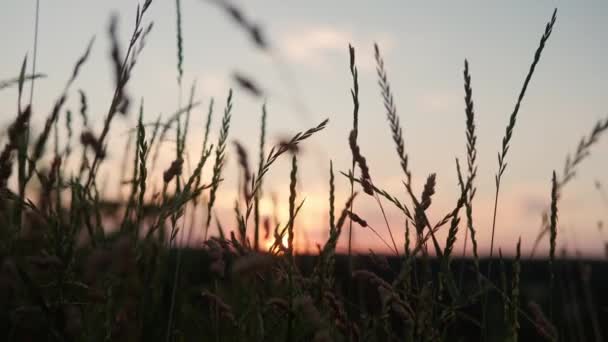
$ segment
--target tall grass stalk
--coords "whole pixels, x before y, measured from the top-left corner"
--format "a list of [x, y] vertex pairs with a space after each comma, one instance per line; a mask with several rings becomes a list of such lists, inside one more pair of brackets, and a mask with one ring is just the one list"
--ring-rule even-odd
[[292, 157], [290, 177], [290, 184], [289, 209], [288, 238], [288, 246], [287, 246], [289, 262], [288, 263], [288, 275], [289, 297], [289, 311], [287, 332], [286, 341], [293, 341], [294, 337], [293, 324], [294, 326], [294, 305], [295, 291], [294, 286], [295, 258], [294, 239], [295, 217], [296, 186], [297, 182], [297, 154], [293, 153]]
[[[474, 104], [472, 96], [471, 76], [469, 70], [469, 63], [465, 58], [463, 75], [464, 77], [465, 103], [466, 125], [466, 129], [467, 169], [467, 183], [470, 183], [471, 187], [465, 202], [467, 225], [467, 229], [465, 229], [465, 235], [463, 245], [462, 257], [464, 258], [467, 247], [468, 235], [470, 231], [472, 245], [472, 249], [474, 262], [477, 273], [480, 273], [479, 264], [478, 248], [473, 220], [473, 201], [476, 191], [474, 182], [477, 172], [476, 158], [477, 156], [477, 146], [476, 148], [477, 139], [476, 132]], [[464, 268], [464, 262], [460, 272], [461, 284]], [[464, 187], [463, 183], [460, 187]]]
[[[264, 160], [265, 152], [266, 128], [267, 115], [266, 102], [262, 106], [262, 114], [260, 122], [260, 130], [259, 153], [259, 157], [258, 170], [262, 169]], [[259, 250], [259, 241], [260, 213], [260, 209], [259, 207], [262, 196], [262, 184], [260, 184], [260, 190], [255, 194], [254, 199], [254, 248], [256, 251]]]
[[[353, 85], [350, 92], [353, 104], [353, 127], [349, 137], [349, 142], [351, 138], [356, 141], [358, 132], [359, 110], [359, 95], [358, 72], [356, 65], [355, 54], [355, 50], [353, 46], [349, 44], [349, 59], [350, 61], [349, 66], [352, 78]], [[351, 218], [349, 221], [348, 244], [348, 274], [352, 274], [353, 269], [352, 252], [353, 226]], [[356, 163], [355, 156], [353, 155], [350, 172], [354, 177]], [[351, 198], [354, 197], [354, 180], [350, 179], [350, 194]], [[352, 212], [354, 208], [353, 209], [354, 202], [351, 201], [349, 211]]]
[[[142, 21], [153, 0], [146, 0], [141, 7], [138, 5], [137, 10], [136, 21], [124, 59], [116, 65], [117, 74], [115, 75], [116, 81], [116, 85], [110, 105], [104, 121], [102, 130], [98, 137], [99, 144], [103, 146], [103, 144], [110, 130], [111, 124], [117, 112], [118, 106], [125, 100], [123, 91], [133, 67], [129, 62], [133, 50], [137, 42], [142, 36]], [[98, 151], [95, 155], [89, 171], [88, 179], [85, 185], [85, 190], [88, 190], [91, 185], [94, 181], [97, 174], [96, 170], [102, 159], [103, 154]]]
[[554, 271], [556, 243], [557, 231], [557, 215], [558, 187], [557, 178], [554, 170], [552, 177], [551, 204], [550, 227], [550, 248], [549, 263], [550, 273], [549, 290], [549, 294], [550, 312], [549, 310], [550, 319], [553, 320], [553, 316], [554, 308], [553, 299], [555, 271]]
[[207, 241], [209, 227], [211, 222], [212, 213], [212, 209], [215, 202], [221, 176], [225, 161], [225, 152], [229, 131], [233, 104], [232, 100], [233, 94], [232, 89], [230, 89], [227, 97], [225, 110], [223, 115], [218, 143], [216, 148], [215, 163], [213, 168], [212, 181], [213, 184], [211, 188], [207, 210], [207, 214], [203, 239]]
[[[492, 217], [492, 223], [490, 249], [487, 270], [487, 275], [491, 280], [492, 272], [492, 262], [496, 221], [501, 180], [507, 165], [506, 159], [517, 118], [518, 113], [527, 89], [545, 46], [545, 45], [551, 34], [556, 20], [557, 9], [555, 9], [550, 21], [546, 25], [545, 30], [542, 36], [538, 47], [535, 53], [534, 58], [525, 79], [513, 111], [510, 116], [508, 125], [507, 125], [504, 136], [502, 140], [502, 148], [498, 155], [498, 170], [495, 176], [495, 192], [494, 207]], [[483, 322], [482, 326], [484, 332], [482, 336], [487, 338], [486, 331], [486, 322], [487, 296], [485, 296], [483, 307]]]

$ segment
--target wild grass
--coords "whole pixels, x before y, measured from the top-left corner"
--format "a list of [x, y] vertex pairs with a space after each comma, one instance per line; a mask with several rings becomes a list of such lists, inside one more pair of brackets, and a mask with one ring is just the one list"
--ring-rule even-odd
[[[502, 140], [502, 148], [498, 155], [498, 170], [495, 176], [495, 195], [491, 234], [491, 238], [489, 255], [490, 259], [488, 266], [487, 274], [491, 277], [492, 273], [492, 261], [494, 245], [494, 240], [496, 225], [496, 220], [498, 209], [498, 203], [500, 188], [502, 177], [506, 169], [507, 165], [506, 159], [517, 118], [520, 108], [528, 87], [545, 46], [551, 34], [556, 20], [557, 10], [556, 8], [550, 20], [546, 25], [545, 30], [542, 36], [538, 47], [535, 53], [533, 61], [526, 76], [513, 111], [509, 117], [509, 121], [505, 130], [505, 134]], [[486, 305], [484, 303], [484, 311]], [[484, 322], [484, 330], [485, 328], [485, 320]]]
[[[302, 183], [299, 145], [310, 139], [323, 139], [329, 118], [271, 147], [267, 146], [269, 107], [262, 103], [258, 141], [251, 145], [240, 137], [228, 138], [234, 114], [238, 113], [238, 93], [229, 90], [215, 145], [209, 142], [214, 118], [214, 100], [209, 98], [199, 160], [190, 167], [187, 146], [191, 117], [198, 105], [196, 83], [192, 86], [187, 106], [182, 107], [182, 83], [185, 72], [181, 1], [176, 0], [177, 84], [179, 91], [176, 114], [144, 123], [148, 110], [141, 99], [135, 127], [130, 132], [121, 180], [130, 187], [127, 197], [115, 204], [105, 197], [103, 183], [98, 184], [100, 165], [106, 162], [106, 147], [115, 120], [127, 120], [132, 108], [126, 87], [153, 25], [143, 23], [152, 1], [148, 0], [136, 10], [136, 23], [125, 53], [120, 49], [116, 18], [110, 23], [110, 62], [114, 70], [114, 92], [100, 132], [95, 132], [89, 121], [88, 94], [82, 88], [77, 91], [78, 114], [68, 105], [72, 87], [77, 87], [79, 73], [94, 50], [92, 38], [75, 66], [36, 139], [28, 140], [35, 80], [44, 74], [27, 73], [28, 59], [24, 58], [18, 77], [0, 82], [0, 91], [17, 86], [16, 117], [8, 128], [0, 157], [0, 332], [5, 341], [39, 340], [58, 341], [208, 340], [219, 341], [414, 341], [564, 339], [570, 337], [602, 339], [601, 313], [594, 300], [590, 269], [579, 262], [575, 279], [567, 278], [565, 260], [557, 258], [557, 213], [563, 189], [608, 127], [608, 119], [598, 122], [566, 161], [562, 176], [553, 173], [548, 209], [536, 245], [549, 233], [549, 259], [541, 265], [549, 274], [546, 300], [530, 301], [526, 291], [528, 261], [521, 258], [522, 238], [517, 241], [513, 260], [506, 260], [500, 248], [500, 277], [492, 273], [492, 259], [480, 259], [473, 207], [476, 191], [478, 145], [470, 65], [463, 61], [466, 167], [455, 160], [458, 194], [453, 207], [435, 223], [427, 215], [438, 194], [437, 173], [428, 174], [421, 192], [415, 191], [403, 127], [380, 46], [373, 44], [380, 95], [399, 163], [403, 189], [383, 189], [374, 183], [360, 138], [366, 132], [359, 127], [360, 91], [355, 47], [348, 45], [348, 64], [351, 79], [352, 127], [345, 129], [344, 151], [353, 157], [350, 167], [341, 173], [348, 182], [346, 203], [335, 204], [342, 190], [335, 177], [337, 166], [329, 159], [327, 238], [310, 260], [297, 252], [298, 218], [306, 213], [306, 199], [299, 190]], [[492, 258], [501, 183], [506, 170], [508, 153], [523, 99], [557, 19], [554, 11], [542, 37], [508, 123], [498, 156], [490, 251]], [[288, 222], [280, 222], [276, 214], [266, 216], [260, 208], [262, 201], [275, 195], [264, 189], [265, 181], [278, 159], [290, 156], [290, 174], [276, 176], [289, 179]], [[240, 179], [234, 209], [236, 224], [221, 225], [217, 214], [218, 198], [229, 193], [223, 183], [227, 159], [237, 157]], [[257, 24], [248, 19], [239, 8], [225, 1], [216, 2], [261, 51], [270, 52], [270, 45]], [[370, 249], [369, 257], [354, 255], [353, 236], [358, 229], [370, 229], [394, 256], [386, 257]], [[161, 147], [174, 127], [176, 154], [163, 169], [161, 190], [156, 190], [153, 173]], [[354, 208], [360, 192], [373, 197], [385, 220], [386, 234], [363, 218], [363, 206]], [[254, 80], [235, 73], [237, 85], [258, 99], [265, 94]], [[463, 254], [471, 238], [473, 259], [456, 260], [458, 238], [464, 235]], [[383, 202], [397, 211], [402, 227], [388, 220]], [[196, 247], [186, 245], [195, 230], [204, 238]], [[30, 104], [22, 104], [25, 82], [31, 82]], [[347, 241], [347, 256], [341, 256], [336, 249], [340, 239]], [[252, 164], [249, 146], [258, 146], [258, 163]], [[80, 167], [76, 174], [65, 165], [76, 158]], [[393, 232], [404, 235], [404, 246], [397, 246]], [[266, 249], [262, 241], [268, 239], [273, 243]], [[65, 127], [58, 125], [65, 112]], [[227, 147], [231, 140], [235, 155]], [[58, 138], [64, 130], [68, 139]], [[79, 135], [80, 145], [71, 140]], [[576, 313], [572, 320], [569, 304]]]

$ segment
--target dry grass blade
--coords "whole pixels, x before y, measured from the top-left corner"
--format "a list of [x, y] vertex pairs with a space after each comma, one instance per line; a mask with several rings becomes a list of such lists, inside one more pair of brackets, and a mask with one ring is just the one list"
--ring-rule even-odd
[[91, 51], [96, 37], [92, 37], [88, 44], [86, 49], [84, 53], [78, 60], [73, 70], [71, 77], [68, 82], [66, 86], [66, 90], [70, 87], [77, 77], [79, 73], [81, 68], [89, 57]]
[[24, 58], [18, 80], [18, 89], [17, 108], [18, 112], [21, 112], [21, 107], [23, 88], [25, 80], [25, 73], [27, 65], [27, 54]]
[[[400, 202], [398, 198], [390, 194], [385, 190], [379, 188], [373, 184], [370, 184], [375, 194], [379, 194], [380, 195], [395, 205], [398, 209], [402, 211], [408, 219], [413, 220], [413, 217], [410, 210], [404, 203]], [[363, 184], [363, 180], [352, 176], [343, 172], [339, 172], [344, 176], [360, 184]]]
[[386, 247], [394, 252], [396, 256], [399, 256], [399, 253], [395, 246], [391, 246], [382, 236], [383, 235], [379, 234], [377, 230], [375, 229], [370, 225], [366, 221], [356, 214], [350, 211], [347, 211], [347, 214], [350, 219], [354, 222], [361, 226], [361, 227], [370, 229], [385, 245]]
[[[15, 77], [17, 78], [13, 78], [4, 80], [0, 80], [0, 91], [6, 89], [16, 86], [18, 86], [20, 81], [20, 77]], [[30, 81], [30, 82], [36, 79], [43, 79], [47, 77], [47, 74], [37, 73], [36, 74], [26, 75], [24, 75], [23, 80], [25, 82]]]

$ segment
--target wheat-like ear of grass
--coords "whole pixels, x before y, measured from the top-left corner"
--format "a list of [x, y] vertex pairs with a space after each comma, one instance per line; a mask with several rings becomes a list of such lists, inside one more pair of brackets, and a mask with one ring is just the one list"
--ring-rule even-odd
[[335, 249], [337, 241], [341, 232], [336, 228], [335, 213], [335, 178], [333, 168], [333, 161], [330, 160], [330, 166], [329, 171], [330, 175], [329, 180], [329, 231], [328, 238], [322, 249], [320, 249], [319, 254], [318, 263], [314, 271], [316, 276], [320, 278], [321, 294], [325, 285], [333, 284], [333, 269], [335, 261]]
[[555, 276], [554, 272], [555, 254], [556, 247], [557, 227], [557, 212], [558, 190], [558, 186], [557, 179], [555, 171], [553, 171], [552, 179], [551, 202], [550, 229], [550, 256], [549, 260], [550, 276], [549, 287], [550, 309], [550, 319], [553, 320], [553, 300], [554, 280]]
[[288, 244], [287, 248], [289, 260], [288, 272], [289, 290], [289, 307], [290, 309], [288, 319], [287, 341], [293, 341], [294, 317], [293, 313], [295, 292], [294, 285], [295, 260], [294, 255], [294, 242], [295, 216], [296, 185], [297, 183], [297, 154], [293, 152], [292, 159], [290, 177], [289, 215], [290, 219], [288, 225]]
[[[146, 189], [146, 180], [147, 176], [146, 161], [146, 157], [148, 153], [148, 145], [146, 141], [145, 129], [144, 129], [142, 121], [143, 115], [143, 109], [142, 109], [138, 124], [138, 139], [137, 137], [139, 168], [140, 168], [139, 177], [139, 188], [138, 209], [137, 222], [136, 227], [138, 227], [140, 222], [142, 218], [142, 214], [144, 204], [144, 200]], [[142, 108], [144, 107], [142, 102]]]
[[[126, 200], [127, 206], [125, 210], [121, 227], [121, 231], [125, 229], [131, 222], [130, 218], [132, 209], [136, 204], [135, 200], [137, 195], [139, 174], [140, 169], [139, 166], [139, 158], [140, 140], [135, 140], [135, 147], [133, 159], [132, 176], [127, 182], [131, 184], [131, 190], [127, 199]], [[128, 169], [127, 165], [133, 136], [129, 135], [126, 144], [124, 157], [122, 163], [120, 178], [122, 183], [119, 186], [118, 190], [122, 195], [121, 186], [124, 181], [125, 174]], [[137, 130], [137, 135], [136, 139], [140, 139], [139, 121], [143, 120], [143, 99], [140, 105], [140, 107]]]
[[[444, 258], [445, 262], [449, 265], [449, 259], [452, 253], [456, 240], [458, 232], [458, 226], [460, 222], [459, 213], [462, 208], [467, 200], [470, 189], [470, 183], [467, 183], [467, 185], [461, 188], [461, 194], [457, 201], [457, 203], [451, 214], [451, 220], [447, 238], [444, 250]], [[459, 185], [463, 182], [460, 169], [460, 165], [458, 159], [456, 159], [456, 165]]]
[[304, 132], [300, 132], [293, 136], [288, 142], [279, 144], [279, 145], [272, 148], [265, 159], [252, 181], [250, 196], [247, 200], [247, 209], [242, 221], [247, 222], [253, 209], [253, 196], [255, 196], [259, 190], [264, 177], [267, 173], [274, 162], [283, 154], [289, 151], [305, 140], [312, 136], [314, 134], [322, 130], [327, 126], [329, 119], [325, 119], [315, 127], [311, 128]]
[[184, 57], [183, 52], [183, 47], [182, 24], [182, 19], [181, 0], [175, 0], [176, 8], [176, 27], [177, 57], [178, 85], [181, 87], [182, 80], [184, 71], [183, 68], [183, 61]]
[[[467, 248], [468, 236], [470, 231], [472, 245], [472, 249], [475, 266], [479, 273], [479, 258], [477, 248], [476, 233], [473, 221], [473, 201], [476, 191], [474, 184], [477, 172], [476, 158], [477, 156], [477, 150], [476, 146], [477, 138], [475, 131], [475, 116], [474, 105], [472, 95], [471, 76], [469, 70], [469, 63], [465, 58], [463, 75], [464, 77], [465, 103], [466, 125], [466, 134], [467, 164], [468, 170], [467, 179], [467, 183], [470, 183], [471, 188], [465, 202], [465, 206], [467, 223], [467, 228], [465, 232], [462, 255], [464, 257]], [[464, 262], [460, 272], [461, 283], [464, 270]], [[464, 189], [464, 183], [460, 182], [461, 189]]]
[[387, 71], [385, 67], [385, 63], [380, 51], [378, 44], [374, 43], [374, 47], [376, 66], [376, 70], [384, 106], [385, 107], [387, 119], [389, 123], [393, 139], [400, 162], [401, 167], [406, 177], [408, 184], [411, 184], [411, 172], [409, 168], [408, 157], [407, 153], [405, 151], [405, 145], [403, 136], [403, 132], [397, 112], [393, 94], [388, 79]]
[[232, 104], [232, 98], [233, 94], [232, 89], [230, 89], [228, 95], [224, 112], [220, 134], [216, 151], [215, 163], [213, 168], [212, 181], [213, 184], [211, 188], [209, 200], [207, 208], [207, 215], [204, 233], [204, 240], [207, 240], [208, 232], [211, 220], [212, 210], [216, 197], [217, 190], [219, 186], [219, 181], [225, 160], [225, 150], [227, 142], [230, 124], [233, 102]]
[[295, 210], [296, 191], [297, 177], [297, 172], [298, 168], [297, 163], [297, 154], [294, 153], [292, 156], [291, 170], [290, 175], [290, 185], [289, 208], [289, 217], [294, 217], [291, 221], [288, 227], [288, 248], [293, 262], [294, 255], [294, 247], [293, 242], [294, 238], [295, 218], [294, 216]]
[[[525, 79], [519, 95], [513, 111], [510, 116], [508, 125], [505, 130], [505, 134], [502, 140], [502, 147], [501, 151], [498, 155], [498, 170], [495, 179], [496, 194], [495, 199], [490, 250], [490, 260], [492, 257], [493, 251], [498, 197], [502, 175], [504, 174], [507, 164], [506, 159], [519, 110], [527, 89], [545, 46], [545, 45], [551, 34], [556, 20], [557, 9], [555, 9], [551, 19], [546, 25], [544, 33], [541, 38], [539, 45], [535, 53], [534, 58]], [[488, 271], [491, 271], [491, 260], [488, 266]]]
[[[267, 111], [266, 102], [262, 106], [262, 113], [260, 127], [259, 157], [258, 170], [262, 169], [264, 160], [265, 151], [266, 129]], [[262, 184], [260, 184], [259, 189], [256, 193], [254, 197], [254, 248], [257, 252], [259, 249], [259, 237], [260, 215], [260, 211], [259, 207], [262, 194]]]

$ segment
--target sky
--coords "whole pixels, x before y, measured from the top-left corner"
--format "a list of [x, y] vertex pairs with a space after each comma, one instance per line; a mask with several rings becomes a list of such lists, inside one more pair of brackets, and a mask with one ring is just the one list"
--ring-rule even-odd
[[[328, 227], [328, 183], [330, 158], [336, 171], [336, 207], [341, 208], [350, 190], [348, 181], [337, 172], [349, 170], [351, 158], [347, 140], [352, 123], [351, 78], [348, 67], [348, 44], [355, 46], [360, 86], [360, 122], [359, 145], [368, 162], [374, 183], [406, 202], [403, 180], [380, 95], [373, 56], [373, 43], [378, 42], [384, 57], [404, 133], [406, 151], [410, 159], [415, 192], [421, 193], [427, 175], [437, 173], [437, 187], [429, 213], [433, 223], [453, 208], [459, 195], [454, 158], [466, 161], [463, 75], [464, 58], [470, 62], [478, 139], [478, 172], [474, 216], [481, 253], [489, 251], [497, 158], [505, 127], [545, 26], [557, 6], [558, 19], [522, 105], [512, 139], [500, 191], [495, 242], [506, 255], [513, 253], [517, 239], [522, 237], [522, 249], [527, 256], [539, 229], [542, 212], [550, 202], [552, 170], [561, 173], [567, 155], [574, 152], [580, 138], [589, 133], [597, 121], [607, 116], [608, 45], [603, 44], [608, 27], [608, 4], [604, 1], [516, 1], [500, 3], [480, 1], [449, 2], [445, 1], [293, 1], [263, 0], [233, 1], [253, 21], [261, 26], [276, 54], [272, 57], [257, 49], [220, 8], [209, 1], [183, 0], [184, 94], [196, 80], [196, 98], [202, 105], [193, 112], [187, 149], [194, 160], [200, 153], [206, 107], [213, 96], [216, 106], [211, 138], [217, 139], [220, 118], [229, 88], [235, 89], [234, 108], [229, 137], [247, 145], [252, 164], [257, 164], [259, 126], [262, 102], [268, 104], [268, 136], [270, 144], [329, 118], [329, 127], [303, 144], [299, 163], [298, 198], [307, 198], [297, 223], [300, 234], [295, 237], [300, 250], [312, 250], [326, 239]], [[113, 85], [107, 29], [111, 13], [119, 14], [120, 35], [125, 45], [133, 28], [137, 0], [57, 0], [41, 1], [37, 70], [49, 76], [35, 82], [33, 126], [39, 130], [88, 41], [95, 36], [92, 53], [69, 96], [67, 108], [78, 109], [77, 88], [88, 93], [91, 119], [98, 133], [112, 96]], [[176, 29], [175, 1], [154, 1], [144, 20], [155, 23], [127, 89], [137, 103], [144, 99], [146, 121], [153, 121], [161, 112], [166, 118], [178, 108]], [[595, 182], [606, 183], [608, 139], [601, 138], [577, 171], [576, 178], [564, 188], [559, 204], [558, 246], [572, 252], [578, 251], [590, 257], [603, 255], [606, 239], [597, 222], [606, 219], [607, 201], [595, 187]], [[3, 0], [0, 13], [0, 37], [3, 46], [0, 67], [0, 80], [16, 77], [25, 54], [33, 55], [35, 0]], [[115, 119], [109, 141], [109, 158], [101, 174], [111, 190], [118, 187], [127, 131], [136, 124], [135, 110], [128, 117]], [[231, 146], [217, 204], [223, 225], [234, 226], [233, 209], [239, 175], [234, 150]], [[289, 159], [284, 157], [270, 170], [264, 191], [278, 196], [280, 218], [286, 220], [289, 191]], [[375, 199], [360, 195], [353, 209], [387, 239], [387, 228]], [[354, 227], [355, 249], [387, 251], [382, 242], [368, 229]], [[0, 127], [6, 127], [15, 115], [16, 89], [0, 91]], [[256, 98], [236, 86], [230, 76], [237, 71], [255, 80], [265, 92], [265, 99]], [[404, 246], [403, 217], [388, 203], [383, 203], [398, 246]], [[167, 145], [158, 165], [167, 168], [174, 154]], [[263, 201], [263, 213], [273, 212], [269, 195]], [[461, 253], [465, 227], [459, 233], [456, 250]], [[548, 251], [548, 241], [541, 242], [540, 255]], [[160, 183], [160, 170], [152, 176]]]

